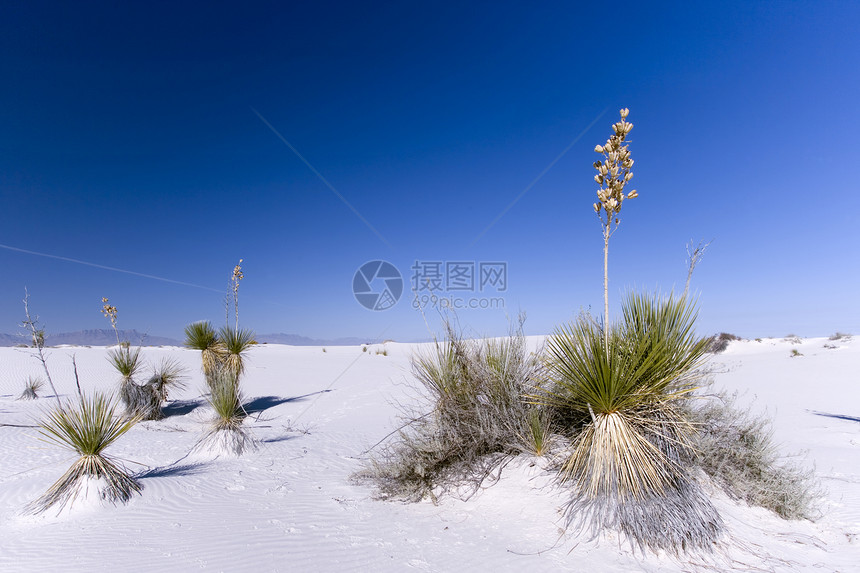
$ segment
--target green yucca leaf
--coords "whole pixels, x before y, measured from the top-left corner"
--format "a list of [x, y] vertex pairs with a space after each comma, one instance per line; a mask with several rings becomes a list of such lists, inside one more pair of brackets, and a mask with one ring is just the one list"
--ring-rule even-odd
[[39, 431], [45, 440], [56, 444], [84, 456], [97, 456], [129, 430], [138, 422], [137, 418], [122, 418], [116, 415], [116, 404], [103, 394], [98, 393], [90, 397], [81, 396], [78, 404], [73, 407], [56, 408], [48, 412], [46, 418], [39, 422]]
[[218, 342], [216, 332], [209, 321], [199, 321], [186, 326], [185, 331], [186, 338], [184, 343], [186, 347], [193, 349], [202, 351], [216, 349]]
[[111, 364], [120, 374], [126, 380], [131, 380], [138, 372], [142, 365], [140, 358], [140, 347], [132, 348], [121, 346], [117, 348], [111, 349], [108, 353], [108, 359]]

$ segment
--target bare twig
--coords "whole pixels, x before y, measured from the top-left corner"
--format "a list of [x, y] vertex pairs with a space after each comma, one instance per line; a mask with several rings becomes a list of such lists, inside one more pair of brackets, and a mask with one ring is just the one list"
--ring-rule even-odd
[[44, 352], [45, 340], [45, 334], [44, 329], [38, 329], [38, 316], [32, 317], [30, 313], [28, 304], [29, 294], [25, 286], [25, 297], [23, 300], [25, 311], [25, 319], [22, 323], [22, 326], [28, 329], [33, 340], [34, 347], [37, 349], [38, 358], [43, 366], [48, 382], [54, 394], [60, 408], [62, 410], [62, 404], [58, 393], [50, 375], [46, 362], [46, 357]]

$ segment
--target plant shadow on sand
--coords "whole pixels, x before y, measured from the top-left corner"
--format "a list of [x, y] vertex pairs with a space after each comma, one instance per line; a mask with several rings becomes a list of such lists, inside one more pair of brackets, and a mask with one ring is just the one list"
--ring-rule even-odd
[[204, 404], [204, 401], [200, 400], [175, 400], [161, 408], [163, 417], [166, 418], [177, 416], [182, 416], [188, 414]]
[[202, 463], [189, 463], [191, 464], [176, 465], [153, 468], [143, 471], [135, 477], [140, 480], [152, 478], [195, 475], [202, 473], [206, 464]]
[[845, 420], [849, 421], [860, 422], [860, 417], [850, 416], [841, 414], [837, 414], [815, 411], [809, 410], [809, 412], [815, 415], [828, 417]]
[[309, 397], [320, 394], [332, 391], [327, 389], [320, 391], [314, 392], [299, 396], [285, 398], [276, 396], [263, 396], [255, 398], [243, 404], [244, 410], [249, 414], [258, 413], [282, 404], [301, 401]]

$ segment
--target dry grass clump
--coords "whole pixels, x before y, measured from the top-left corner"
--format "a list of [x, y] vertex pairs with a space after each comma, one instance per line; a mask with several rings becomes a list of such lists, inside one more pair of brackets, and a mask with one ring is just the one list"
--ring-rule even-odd
[[397, 432], [397, 439], [372, 458], [369, 467], [355, 477], [374, 480], [382, 497], [416, 501], [428, 496], [434, 499], [440, 492], [469, 497], [505, 460], [519, 452], [533, 450], [546, 451], [548, 435], [541, 433], [545, 422], [522, 397], [535, 382], [540, 363], [526, 349], [521, 320], [518, 328], [507, 337], [487, 340], [463, 340], [450, 324], [446, 324], [447, 339], [434, 344], [428, 353], [414, 355], [412, 362], [413, 372], [421, 386], [430, 410], [423, 413], [406, 410], [404, 426]]
[[607, 330], [586, 315], [555, 333], [547, 342], [548, 380], [534, 397], [535, 402], [552, 406], [567, 414], [569, 435], [574, 446], [560, 473], [560, 482], [571, 490], [567, 516], [576, 530], [590, 530], [594, 536], [606, 528], [618, 529], [642, 549], [677, 551], [710, 549], [722, 532], [723, 522], [697, 483], [690, 463], [694, 458], [695, 429], [681, 406], [694, 387], [710, 340], [694, 336], [695, 311], [686, 299], [631, 294], [623, 307], [623, 319]]
[[45, 440], [77, 453], [80, 457], [46, 493], [28, 506], [28, 510], [33, 513], [41, 513], [56, 505], [61, 510], [72, 503], [82, 494], [86, 495], [89, 487], [95, 487], [99, 498], [113, 503], [126, 502], [135, 494], [142, 490], [141, 485], [105, 455], [103, 451], [134, 426], [138, 418], [123, 418], [116, 415], [114, 403], [102, 394], [96, 394], [91, 397], [81, 395], [76, 406], [69, 405], [58, 407], [48, 413], [46, 419], [39, 422], [40, 433]]
[[737, 405], [737, 395], [720, 392], [705, 398], [690, 401], [689, 414], [698, 429], [695, 461], [730, 498], [771, 510], [784, 519], [815, 519], [821, 514], [817, 506], [823, 491], [812, 469], [804, 468], [801, 464], [788, 462], [781, 457], [773, 441], [771, 423], [769, 419]]
[[39, 398], [38, 393], [44, 386], [45, 382], [40, 378], [30, 376], [25, 383], [25, 388], [19, 396], [18, 400], [33, 400]]
[[708, 350], [709, 353], [717, 354], [726, 350], [730, 342], [742, 340], [742, 338], [733, 334], [723, 332], [717, 335], [714, 335], [710, 340], [710, 344]]

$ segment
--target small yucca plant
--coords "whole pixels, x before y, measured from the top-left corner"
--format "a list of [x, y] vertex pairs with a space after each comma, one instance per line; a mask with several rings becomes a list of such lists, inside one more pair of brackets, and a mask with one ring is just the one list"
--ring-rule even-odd
[[201, 351], [203, 373], [211, 390], [212, 378], [219, 365], [223, 360], [224, 351], [223, 346], [218, 339], [217, 334], [210, 322], [206, 321], [200, 321], [188, 325], [185, 329], [186, 338], [184, 343], [186, 347]]
[[142, 486], [104, 454], [104, 450], [132, 428], [139, 419], [135, 418], [121, 418], [117, 417], [115, 403], [104, 395], [98, 393], [90, 397], [82, 394], [77, 405], [56, 408], [48, 412], [46, 418], [39, 422], [39, 431], [44, 440], [74, 452], [81, 456], [58, 481], [42, 496], [27, 506], [32, 513], [40, 513], [58, 504], [61, 511], [67, 504], [71, 505], [80, 494], [85, 494], [89, 487], [96, 487], [100, 499], [113, 503], [126, 502], [136, 493], [140, 493]]
[[245, 329], [234, 329], [225, 326], [219, 332], [218, 339], [223, 349], [222, 361], [225, 367], [238, 379], [245, 372], [245, 359], [247, 351], [250, 347], [256, 344], [253, 332]]
[[248, 415], [242, 405], [242, 396], [239, 386], [239, 379], [230, 368], [223, 366], [215, 371], [212, 380], [211, 393], [206, 397], [215, 414], [207, 432], [194, 449], [201, 450], [207, 450], [214, 453], [225, 453], [237, 456], [256, 448], [257, 444], [250, 432], [243, 424]]
[[121, 382], [125, 384], [133, 382], [134, 377], [139, 373], [140, 369], [143, 365], [140, 358], [140, 348], [132, 348], [124, 346], [120, 346], [108, 352], [108, 359], [111, 364], [122, 377]]
[[38, 393], [44, 386], [44, 382], [41, 378], [35, 377], [29, 377], [25, 384], [25, 387], [18, 399], [21, 400], [31, 400], [39, 398]]
[[552, 431], [551, 418], [546, 408], [538, 407], [534, 406], [527, 413], [525, 421], [524, 429], [516, 433], [520, 443], [519, 449], [524, 452], [537, 457], [543, 457], [549, 454], [555, 440]]
[[154, 370], [152, 375], [145, 385], [151, 388], [152, 393], [162, 402], [167, 401], [171, 391], [181, 389], [185, 387], [185, 369], [177, 360], [165, 358]]

